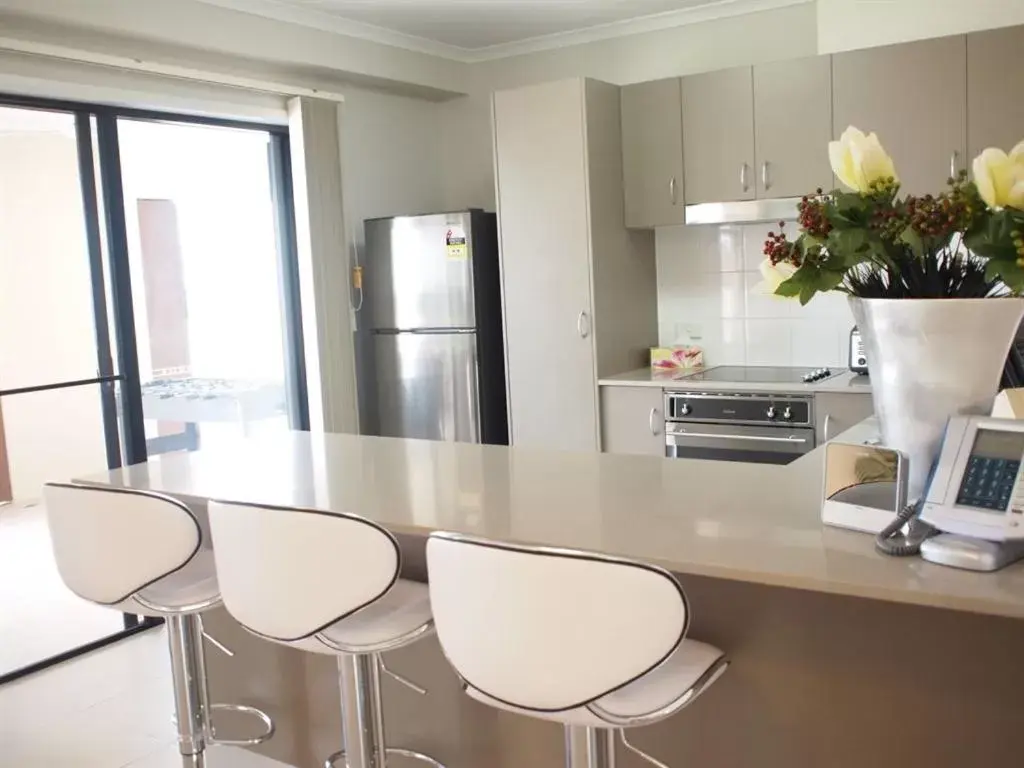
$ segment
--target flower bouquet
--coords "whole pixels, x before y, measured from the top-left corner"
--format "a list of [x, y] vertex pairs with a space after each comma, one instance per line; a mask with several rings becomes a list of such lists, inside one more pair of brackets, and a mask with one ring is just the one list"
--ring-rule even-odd
[[1024, 289], [1024, 141], [1008, 153], [998, 149], [986, 149], [973, 163], [974, 181], [968, 181], [966, 171], [948, 180], [949, 188], [937, 195], [899, 196], [899, 178], [893, 163], [876, 136], [851, 127], [828, 147], [832, 168], [839, 180], [852, 191], [837, 190], [805, 196], [798, 205], [800, 233], [792, 242], [785, 236], [785, 222], [780, 222], [778, 232], [771, 232], [764, 248], [766, 258], [761, 268], [765, 280], [777, 295], [796, 298], [804, 305], [819, 292], [832, 290], [863, 298], [982, 298], [1020, 294]]
[[964, 171], [949, 180], [947, 189], [935, 195], [901, 195], [897, 168], [875, 135], [850, 127], [828, 149], [833, 172], [846, 188], [808, 195], [799, 202], [798, 235], [788, 240], [783, 221], [765, 244], [761, 272], [773, 293], [806, 303], [822, 290], [846, 293], [865, 345], [875, 407], [885, 445], [905, 452], [910, 463], [909, 493], [912, 499], [921, 495], [950, 415], [987, 413], [996, 394], [1008, 352], [1024, 315], [1024, 263], [1024, 141], [1009, 152], [988, 148], [973, 161], [973, 182]]

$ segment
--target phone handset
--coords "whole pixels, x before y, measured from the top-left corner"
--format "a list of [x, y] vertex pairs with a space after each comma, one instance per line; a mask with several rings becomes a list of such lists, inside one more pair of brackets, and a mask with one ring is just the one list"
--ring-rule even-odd
[[898, 557], [904, 557], [918, 555], [924, 541], [940, 533], [938, 529], [920, 519], [921, 514], [939, 462], [937, 457], [931, 468], [925, 486], [925, 491], [921, 498], [910, 501], [901, 509], [894, 520], [876, 536], [875, 545], [877, 550], [885, 554]]
[[906, 504], [893, 521], [877, 535], [875, 543], [877, 549], [884, 554], [900, 557], [919, 555], [923, 542], [939, 533], [938, 529], [921, 520], [920, 516], [924, 503], [924, 498]]

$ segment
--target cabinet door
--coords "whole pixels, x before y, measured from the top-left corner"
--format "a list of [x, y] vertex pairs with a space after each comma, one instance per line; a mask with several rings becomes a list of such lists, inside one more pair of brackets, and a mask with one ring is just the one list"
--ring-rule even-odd
[[870, 417], [874, 413], [872, 395], [865, 393], [820, 393], [815, 395], [816, 444], [821, 445]]
[[658, 387], [603, 386], [600, 391], [602, 450], [607, 453], [665, 456], [663, 400], [663, 391]]
[[829, 191], [834, 185], [828, 154], [832, 131], [831, 57], [819, 56], [754, 66], [754, 96], [756, 181], [758, 198], [772, 198], [802, 196], [820, 188]]
[[833, 55], [833, 133], [836, 138], [851, 124], [866, 133], [875, 132], [894, 161], [904, 192], [915, 194], [937, 194], [943, 191], [950, 174], [966, 166], [966, 37], [958, 36]]
[[627, 85], [621, 89], [621, 110], [624, 196], [626, 227], [645, 228], [684, 223], [682, 123], [680, 83], [679, 78]]
[[585, 177], [583, 81], [573, 79], [494, 94], [494, 123], [511, 437], [512, 445], [572, 450], [598, 450], [598, 437], [595, 359], [591, 332], [590, 250]]
[[682, 112], [686, 200], [687, 204], [755, 199], [753, 76], [750, 66], [682, 77]]
[[1024, 26], [969, 34], [967, 38], [968, 94], [967, 132], [969, 149], [968, 160], [972, 160], [986, 148], [995, 147], [1008, 151], [1024, 138], [1024, 98], [1019, 97], [1024, 91]]

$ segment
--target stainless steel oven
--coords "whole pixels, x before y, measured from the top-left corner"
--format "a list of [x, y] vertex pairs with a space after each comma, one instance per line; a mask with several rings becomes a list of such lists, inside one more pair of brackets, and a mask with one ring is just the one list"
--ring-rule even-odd
[[796, 394], [746, 393], [667, 392], [665, 396], [665, 416], [666, 456], [671, 458], [707, 459], [756, 463], [787, 464], [816, 447], [813, 414], [813, 396]]

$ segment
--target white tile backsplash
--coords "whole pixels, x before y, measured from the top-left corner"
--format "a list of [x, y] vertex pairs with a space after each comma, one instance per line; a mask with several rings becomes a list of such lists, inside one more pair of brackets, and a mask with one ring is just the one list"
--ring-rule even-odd
[[741, 364], [754, 365], [845, 366], [848, 337], [853, 320], [844, 295], [821, 294], [803, 308], [799, 303], [753, 292], [762, 279], [758, 268], [763, 258], [763, 245], [769, 231], [778, 231], [778, 223], [772, 224], [673, 227], [656, 230], [659, 306], [659, 335], [661, 344], [693, 343], [702, 347], [709, 365]]

